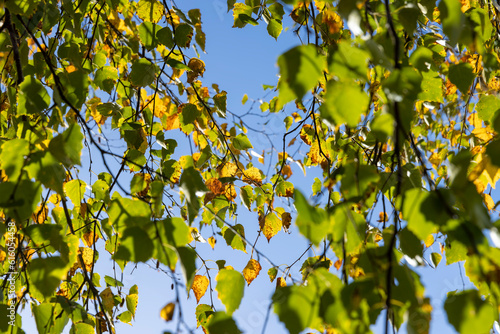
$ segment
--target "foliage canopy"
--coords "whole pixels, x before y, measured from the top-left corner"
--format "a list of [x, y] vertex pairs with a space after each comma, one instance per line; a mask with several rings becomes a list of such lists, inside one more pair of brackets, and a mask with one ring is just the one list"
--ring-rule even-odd
[[[451, 325], [460, 333], [488, 333], [500, 314], [500, 225], [492, 192], [500, 178], [500, 66], [499, 8], [495, 1], [456, 0], [334, 1], [260, 0], [226, 1], [236, 29], [264, 23], [271, 38], [279, 39], [284, 27], [293, 29], [299, 44], [277, 58], [280, 77], [275, 86], [266, 86], [273, 96], [261, 103], [259, 112], [264, 120], [279, 117], [283, 120], [281, 142], [263, 149], [251, 142], [258, 136], [269, 136], [269, 127], [258, 131], [245, 115], [235, 114], [227, 102], [227, 93], [216, 85], [204, 86], [205, 64], [199, 54], [207, 46], [200, 10], [180, 11], [172, 1], [144, 0], [12, 0], [1, 2], [0, 67], [2, 71], [0, 103], [0, 216], [1, 332], [22, 333], [21, 309], [30, 308], [40, 333], [61, 333], [68, 323], [72, 333], [115, 332], [115, 322], [133, 323], [140, 293], [140, 283], [125, 290], [119, 273], [138, 262], [151, 263], [163, 271], [183, 274], [183, 281], [172, 280], [177, 297], [159, 311], [166, 321], [178, 321], [177, 332], [202, 328], [205, 333], [240, 333], [232, 314], [246, 301], [245, 290], [265, 270], [276, 288], [271, 307], [291, 334], [307, 329], [327, 333], [368, 333], [379, 317], [385, 317], [386, 328], [406, 326], [410, 333], [428, 333], [433, 309], [416, 269], [464, 261], [465, 273], [477, 289], [449, 293], [443, 306]], [[282, 265], [273, 264], [271, 257], [259, 251], [259, 242], [273, 244], [273, 236], [295, 230], [311, 244], [300, 257]], [[241, 271], [198, 250], [198, 243], [207, 241], [214, 249], [224, 244], [249, 256]], [[186, 323], [182, 316], [183, 289], [195, 295], [197, 324]], [[308, 193], [295, 189], [299, 170], [319, 170], [321, 176], [310, 181]], [[114, 277], [97, 273], [95, 265], [110, 258], [117, 265]], [[255, 221], [238, 222], [238, 212], [251, 211]], [[245, 230], [259, 228], [257, 240], [247, 240]], [[215, 298], [223, 304], [226, 311], [214, 310]], [[289, 274], [299, 266], [301, 278]], [[303, 256], [313, 248], [317, 256]], [[110, 167], [113, 160], [119, 163], [118, 169]]]

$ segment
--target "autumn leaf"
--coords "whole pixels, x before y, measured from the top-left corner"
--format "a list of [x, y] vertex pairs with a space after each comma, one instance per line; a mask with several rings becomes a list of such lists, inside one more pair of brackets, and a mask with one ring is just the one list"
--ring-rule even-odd
[[207, 241], [208, 241], [209, 245], [213, 248], [211, 249], [214, 249], [216, 243], [216, 239], [212, 236], [213, 237], [209, 237]]
[[282, 227], [282, 222], [274, 212], [272, 212], [265, 216], [266, 217], [259, 218], [260, 226], [261, 230], [268, 241], [280, 231]]
[[276, 290], [278, 290], [280, 288], [287, 286], [286, 281], [284, 278], [280, 277], [279, 276], [276, 282]]
[[162, 308], [160, 314], [161, 318], [168, 322], [172, 320], [173, 318], [174, 313], [175, 309], [175, 303], [171, 303], [173, 302], [169, 303]]
[[253, 259], [250, 259], [245, 267], [243, 271], [243, 275], [248, 285], [257, 277], [259, 273], [262, 268], [260, 264], [257, 260]]
[[237, 168], [236, 164], [230, 162], [226, 162], [219, 166], [217, 169], [219, 173], [220, 178], [233, 177], [236, 175]]
[[192, 287], [191, 288], [193, 291], [195, 295], [197, 302], [198, 303], [205, 293], [209, 285], [209, 281], [208, 278], [202, 275], [195, 275]]
[[244, 176], [243, 181], [248, 183], [252, 183], [261, 184], [262, 182], [262, 178], [261, 173], [259, 169], [255, 167], [250, 167], [244, 171]]

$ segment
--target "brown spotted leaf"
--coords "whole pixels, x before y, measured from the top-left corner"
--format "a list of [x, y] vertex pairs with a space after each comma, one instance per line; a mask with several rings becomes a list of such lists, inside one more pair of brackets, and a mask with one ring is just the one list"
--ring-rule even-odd
[[262, 268], [260, 264], [257, 260], [254, 259], [250, 259], [247, 264], [243, 271], [243, 275], [248, 285], [258, 276], [260, 271]]
[[197, 304], [206, 292], [209, 285], [209, 281], [208, 278], [202, 275], [196, 275], [193, 282], [192, 289], [195, 295], [197, 302]]

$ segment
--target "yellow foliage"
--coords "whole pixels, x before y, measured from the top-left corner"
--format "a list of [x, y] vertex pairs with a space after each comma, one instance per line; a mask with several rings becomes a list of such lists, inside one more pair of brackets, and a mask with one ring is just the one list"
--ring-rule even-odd
[[204, 295], [209, 285], [209, 281], [208, 278], [202, 275], [196, 275], [194, 278], [193, 284], [191, 288], [193, 291], [195, 295], [197, 302], [198, 304], [200, 300]]
[[172, 320], [175, 309], [175, 303], [169, 303], [163, 307], [160, 313], [161, 318], [168, 322]]
[[260, 264], [257, 260], [254, 259], [250, 259], [247, 264], [243, 271], [243, 275], [248, 285], [258, 276], [260, 271], [262, 268]]
[[244, 177], [243, 181], [247, 182], [248, 183], [254, 183], [261, 184], [262, 182], [262, 177], [259, 169], [255, 167], [250, 167], [244, 171]]

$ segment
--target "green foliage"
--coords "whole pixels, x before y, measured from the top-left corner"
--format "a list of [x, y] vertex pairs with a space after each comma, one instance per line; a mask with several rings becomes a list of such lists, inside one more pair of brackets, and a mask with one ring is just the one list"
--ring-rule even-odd
[[[115, 333], [115, 322], [133, 324], [140, 315], [140, 282], [132, 286], [121, 280], [123, 272], [141, 262], [168, 274], [175, 294], [160, 313], [165, 320], [174, 322], [178, 331], [191, 331], [185, 299], [193, 289], [197, 303], [209, 293], [210, 304], [197, 304], [195, 318], [206, 333], [241, 333], [236, 320], [243, 304], [252, 302], [251, 283], [273, 289], [270, 309], [290, 332], [369, 333], [380, 319], [397, 331], [405, 322], [408, 333], [429, 333], [435, 298], [421, 277], [452, 264], [461, 266], [476, 289], [449, 292], [444, 305], [450, 326], [460, 333], [488, 333], [499, 316], [500, 295], [498, 235], [498, 182], [500, 178], [499, 24], [497, 7], [480, 0], [370, 1], [227, 0], [235, 29], [265, 24], [260, 31], [276, 41], [291, 30], [298, 41], [276, 59], [280, 78], [264, 87], [265, 98], [243, 95], [242, 104], [251, 111], [240, 113], [228, 88], [205, 82], [204, 73], [217, 74], [202, 58], [213, 38], [203, 32], [204, 21], [213, 20], [198, 9], [180, 10], [167, 1], [151, 0], [125, 1], [29, 1], [13, 0], [0, 4], [0, 222], [0, 273], [1, 279], [0, 318], [9, 319], [9, 301], [15, 303], [16, 317], [7, 324], [0, 320], [0, 332], [23, 333], [22, 310], [31, 310], [38, 333]], [[226, 311], [215, 310], [218, 299]], [[258, 277], [263, 269], [270, 281]]]

